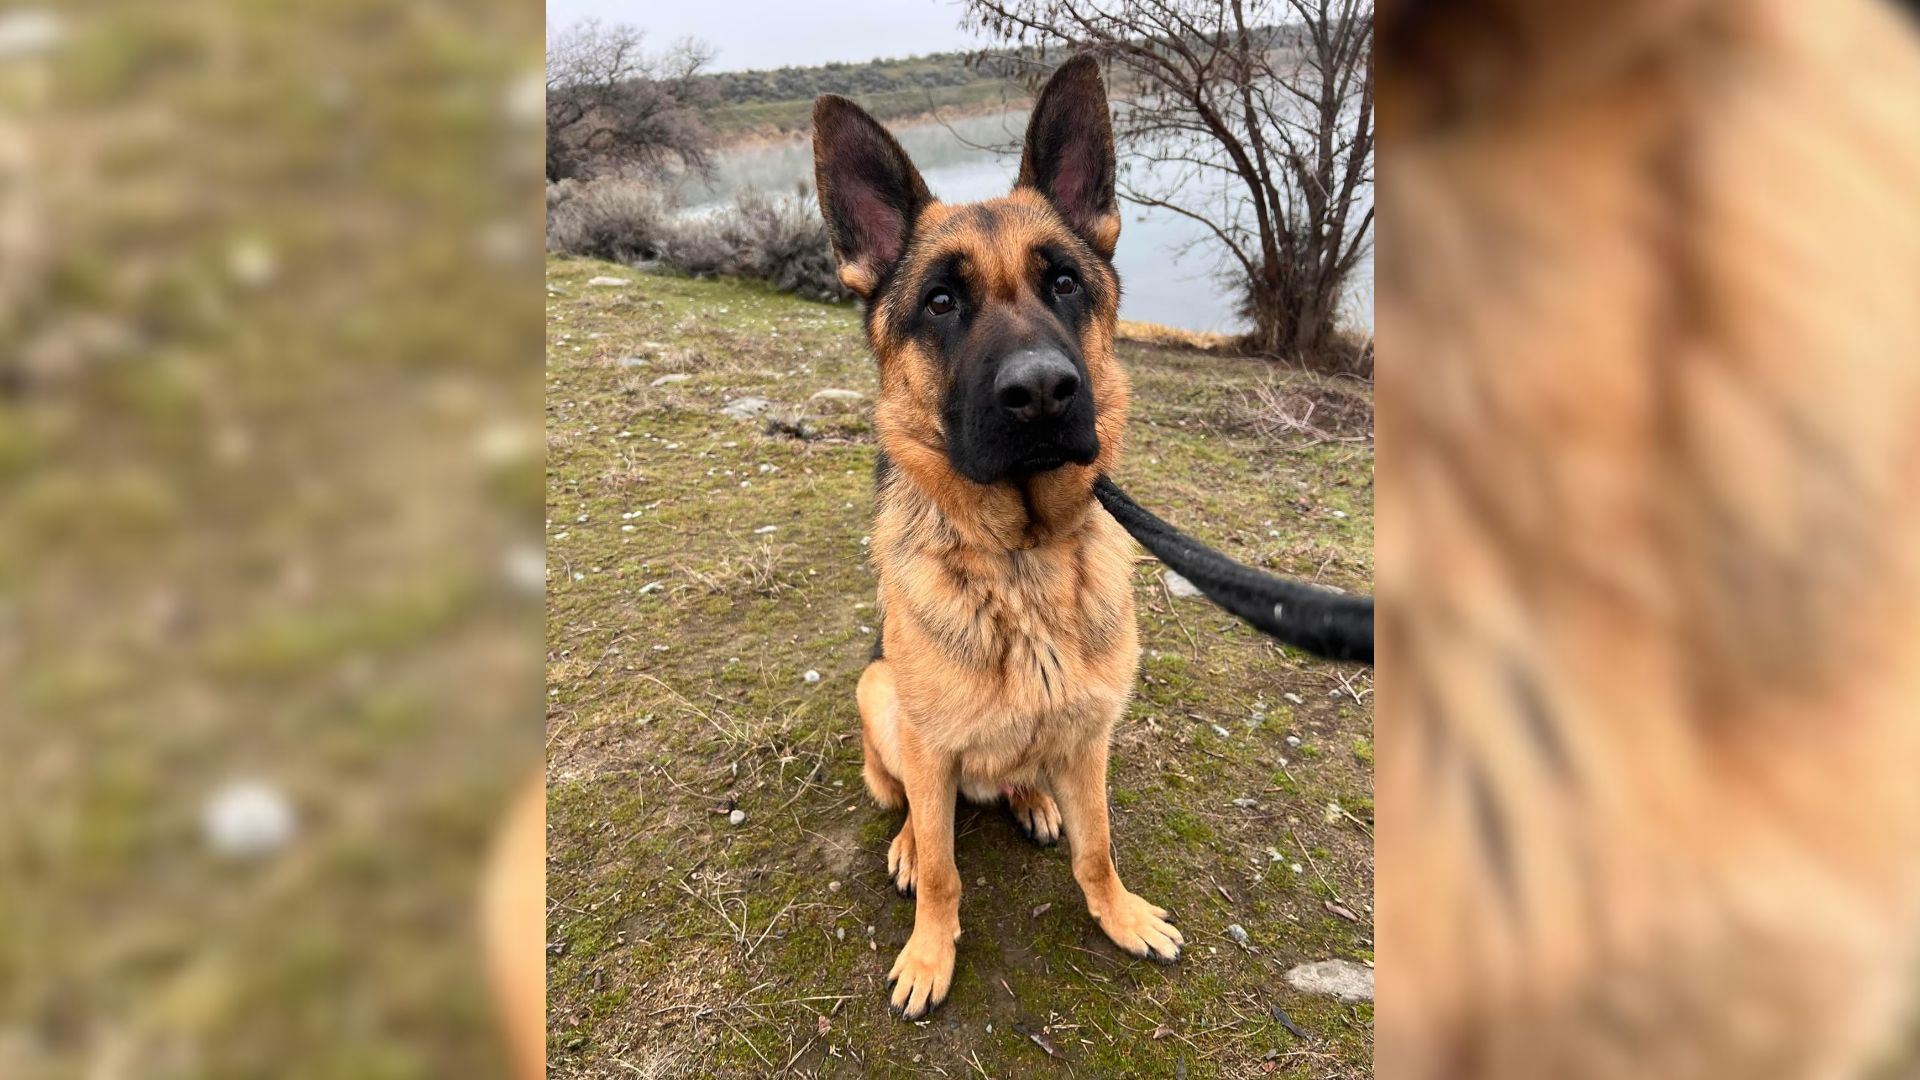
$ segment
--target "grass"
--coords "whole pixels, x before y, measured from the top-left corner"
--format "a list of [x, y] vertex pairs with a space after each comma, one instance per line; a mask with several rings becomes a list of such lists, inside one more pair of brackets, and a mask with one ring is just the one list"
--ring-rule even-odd
[[[660, 277], [597, 261], [549, 260], [548, 449], [549, 1050], [554, 1076], [982, 1075], [1361, 1077], [1370, 1074], [1371, 1009], [1296, 994], [1280, 978], [1292, 964], [1335, 957], [1371, 959], [1370, 676], [1305, 661], [1199, 601], [1172, 602], [1150, 560], [1136, 574], [1144, 657], [1136, 699], [1117, 731], [1112, 776], [1116, 857], [1131, 888], [1176, 910], [1190, 946], [1182, 963], [1165, 969], [1118, 953], [1086, 914], [1062, 849], [1034, 850], [995, 809], [963, 807], [957, 821], [965, 930], [951, 1000], [922, 1024], [901, 1023], [885, 1011], [884, 975], [910, 930], [912, 909], [884, 880], [885, 847], [900, 821], [871, 804], [861, 788], [854, 686], [870, 646], [874, 582], [864, 562], [873, 448], [862, 412], [821, 421], [805, 439], [717, 415], [726, 400], [750, 394], [795, 408], [821, 388], [875, 390], [853, 308], [805, 302], [744, 281]], [[1288, 574], [1364, 590], [1371, 575], [1371, 445], [1268, 435], [1244, 419], [1249, 394], [1278, 380], [1309, 394], [1320, 382], [1255, 360], [1127, 343], [1120, 350], [1136, 381], [1135, 418], [1118, 478], [1140, 501], [1242, 560]], [[1278, 1006], [1309, 1036], [1295, 1038], [1270, 1012]], [[1247, 929], [1249, 949], [1226, 937], [1233, 922]], [[619, 287], [587, 285], [598, 274], [628, 279]], [[1359, 915], [1355, 923], [1329, 912], [1330, 899]]]
[[[1019, 107], [1024, 102], [1017, 89], [1003, 79], [995, 77], [955, 86], [922, 87], [873, 93], [854, 92], [850, 95], [878, 119], [890, 122], [937, 112], [943, 115]], [[814, 97], [780, 100], [767, 100], [716, 105], [703, 111], [703, 119], [724, 139], [807, 131], [811, 122]]]

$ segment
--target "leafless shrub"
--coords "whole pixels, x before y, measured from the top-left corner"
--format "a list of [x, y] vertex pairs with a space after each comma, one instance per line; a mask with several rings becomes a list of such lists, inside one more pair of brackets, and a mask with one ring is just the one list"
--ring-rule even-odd
[[546, 76], [546, 177], [551, 181], [619, 175], [631, 168], [653, 173], [668, 165], [703, 170], [709, 166], [712, 137], [699, 116], [711, 92], [700, 76], [715, 54], [712, 47], [689, 38], [654, 54], [644, 49], [645, 33], [627, 25], [606, 25], [588, 18], [559, 32], [548, 41]]
[[843, 300], [851, 296], [838, 279], [836, 264], [822, 218], [809, 193], [803, 188], [793, 196], [778, 197], [750, 189], [737, 194], [734, 204], [705, 217], [680, 220], [663, 249], [661, 259], [675, 270], [697, 276], [730, 275], [765, 281], [778, 290], [820, 300]]
[[652, 186], [631, 180], [606, 180], [585, 184], [568, 181], [548, 186], [547, 251], [584, 256], [624, 263], [650, 261], [658, 258], [675, 226], [669, 199]]
[[732, 205], [701, 216], [677, 216], [672, 200], [656, 186], [631, 180], [605, 179], [587, 182], [567, 180], [548, 184], [548, 251], [630, 263], [651, 263], [695, 277], [735, 276], [764, 281], [780, 291], [824, 301], [846, 300], [851, 295], [840, 282], [823, 219], [805, 187], [788, 196], [775, 196], [749, 189], [740, 193]]

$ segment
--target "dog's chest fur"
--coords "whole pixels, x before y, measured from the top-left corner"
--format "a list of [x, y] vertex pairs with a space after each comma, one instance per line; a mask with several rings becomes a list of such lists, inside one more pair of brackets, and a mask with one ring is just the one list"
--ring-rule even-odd
[[919, 737], [959, 754], [964, 774], [983, 781], [1012, 784], [1074, 753], [1090, 738], [1105, 738], [1131, 691], [1139, 652], [1130, 583], [1131, 549], [1117, 524], [1095, 511], [1079, 529], [1031, 548], [1007, 550], [972, 546], [928, 521], [883, 510], [876, 524], [875, 558], [886, 608], [887, 653], [896, 670], [902, 704]]

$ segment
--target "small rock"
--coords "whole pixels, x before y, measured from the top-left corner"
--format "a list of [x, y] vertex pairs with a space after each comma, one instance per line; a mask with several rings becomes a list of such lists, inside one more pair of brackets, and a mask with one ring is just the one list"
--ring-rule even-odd
[[219, 855], [235, 858], [253, 858], [271, 854], [286, 845], [296, 830], [296, 819], [292, 805], [279, 788], [258, 780], [235, 781], [217, 791], [207, 802], [202, 813], [202, 828], [209, 846]]
[[735, 809], [729, 813], [728, 818], [730, 825], [739, 826], [745, 823], [747, 819], [747, 813], [743, 810]]
[[636, 368], [649, 366], [649, 360], [643, 357], [631, 356], [621, 358], [616, 361], [617, 366], [621, 368]]
[[258, 238], [240, 241], [228, 252], [228, 272], [236, 283], [249, 287], [258, 288], [271, 283], [277, 274], [278, 262], [272, 249]]
[[[658, 377], [649, 384], [655, 388], [671, 384], [685, 382], [691, 380], [691, 375], [686, 373], [673, 373]], [[674, 449], [672, 445], [667, 449]]]
[[1285, 740], [1288, 745], [1293, 747], [1297, 747], [1301, 745], [1301, 740], [1298, 736], [1288, 735]]
[[809, 684], [814, 684], [821, 681], [821, 675], [815, 670], [810, 669], [803, 674], [803, 681]]
[[1031, 911], [1031, 917], [1038, 918], [1048, 912], [1053, 905], [1049, 902], [1035, 906]]
[[538, 595], [544, 592], [546, 570], [545, 553], [542, 547], [531, 544], [520, 544], [508, 549], [502, 561], [502, 574], [508, 584], [518, 591], [527, 594]]
[[1171, 570], [1165, 570], [1163, 574], [1163, 580], [1169, 593], [1176, 598], [1201, 598], [1205, 595], [1188, 580], [1179, 574]]
[[1217, 724], [1212, 724], [1211, 728], [1219, 737], [1226, 738], [1230, 736], [1229, 731], [1223, 727]]
[[1314, 963], [1299, 965], [1286, 972], [1285, 981], [1295, 989], [1303, 992], [1331, 996], [1343, 1002], [1369, 1002], [1373, 1000], [1373, 971], [1364, 966], [1344, 959], [1331, 959]]
[[1282, 695], [1287, 701], [1295, 705], [1303, 705], [1305, 701], [1297, 694], [1289, 692]]
[[1240, 924], [1229, 924], [1226, 929], [1227, 935], [1237, 944], [1244, 946], [1249, 945], [1249, 937], [1245, 929]]
[[594, 277], [586, 283], [590, 286], [623, 286], [631, 283], [629, 279], [603, 275]]
[[1303, 1039], [1308, 1038], [1307, 1032], [1300, 1028], [1285, 1011], [1278, 1006], [1270, 1006], [1270, 1015], [1295, 1037]]
[[838, 893], [842, 887], [840, 882], [836, 880], [828, 882], [828, 891], [831, 893]]
[[0, 14], [0, 59], [30, 56], [47, 53], [65, 38], [65, 26], [59, 17], [47, 11], [29, 8]]
[[761, 415], [773, 407], [774, 403], [766, 399], [748, 396], [735, 399], [727, 403], [719, 412], [723, 415], [738, 420], [749, 420]]
[[981, 877], [976, 879], [976, 886], [985, 888], [988, 883], [987, 878]]
[[1232, 805], [1239, 808], [1246, 809], [1254, 809], [1258, 807], [1258, 801], [1250, 797], [1240, 797], [1232, 800]]
[[808, 398], [809, 410], [818, 413], [849, 412], [858, 411], [866, 396], [855, 390], [830, 388], [817, 391]]

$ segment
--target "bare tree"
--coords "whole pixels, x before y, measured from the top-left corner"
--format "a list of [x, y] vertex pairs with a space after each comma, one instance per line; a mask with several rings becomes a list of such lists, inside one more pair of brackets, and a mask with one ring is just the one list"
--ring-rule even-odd
[[1244, 287], [1243, 310], [1253, 324], [1252, 346], [1277, 353], [1313, 356], [1328, 345], [1345, 283], [1371, 245], [1373, 132], [1372, 2], [1360, 0], [966, 0], [967, 23], [1016, 46], [1090, 51], [1126, 75], [1116, 80], [1132, 99], [1115, 107], [1115, 132], [1132, 166], [1121, 173], [1120, 193], [1130, 201], [1190, 218], [1209, 229], [1236, 286]]
[[711, 46], [687, 38], [654, 55], [643, 49], [645, 33], [627, 25], [604, 26], [596, 19], [587, 19], [549, 39], [546, 64], [547, 179], [585, 178], [629, 168], [653, 170], [671, 162], [703, 171], [708, 166], [711, 136], [699, 117], [709, 91], [699, 76], [715, 55]]

